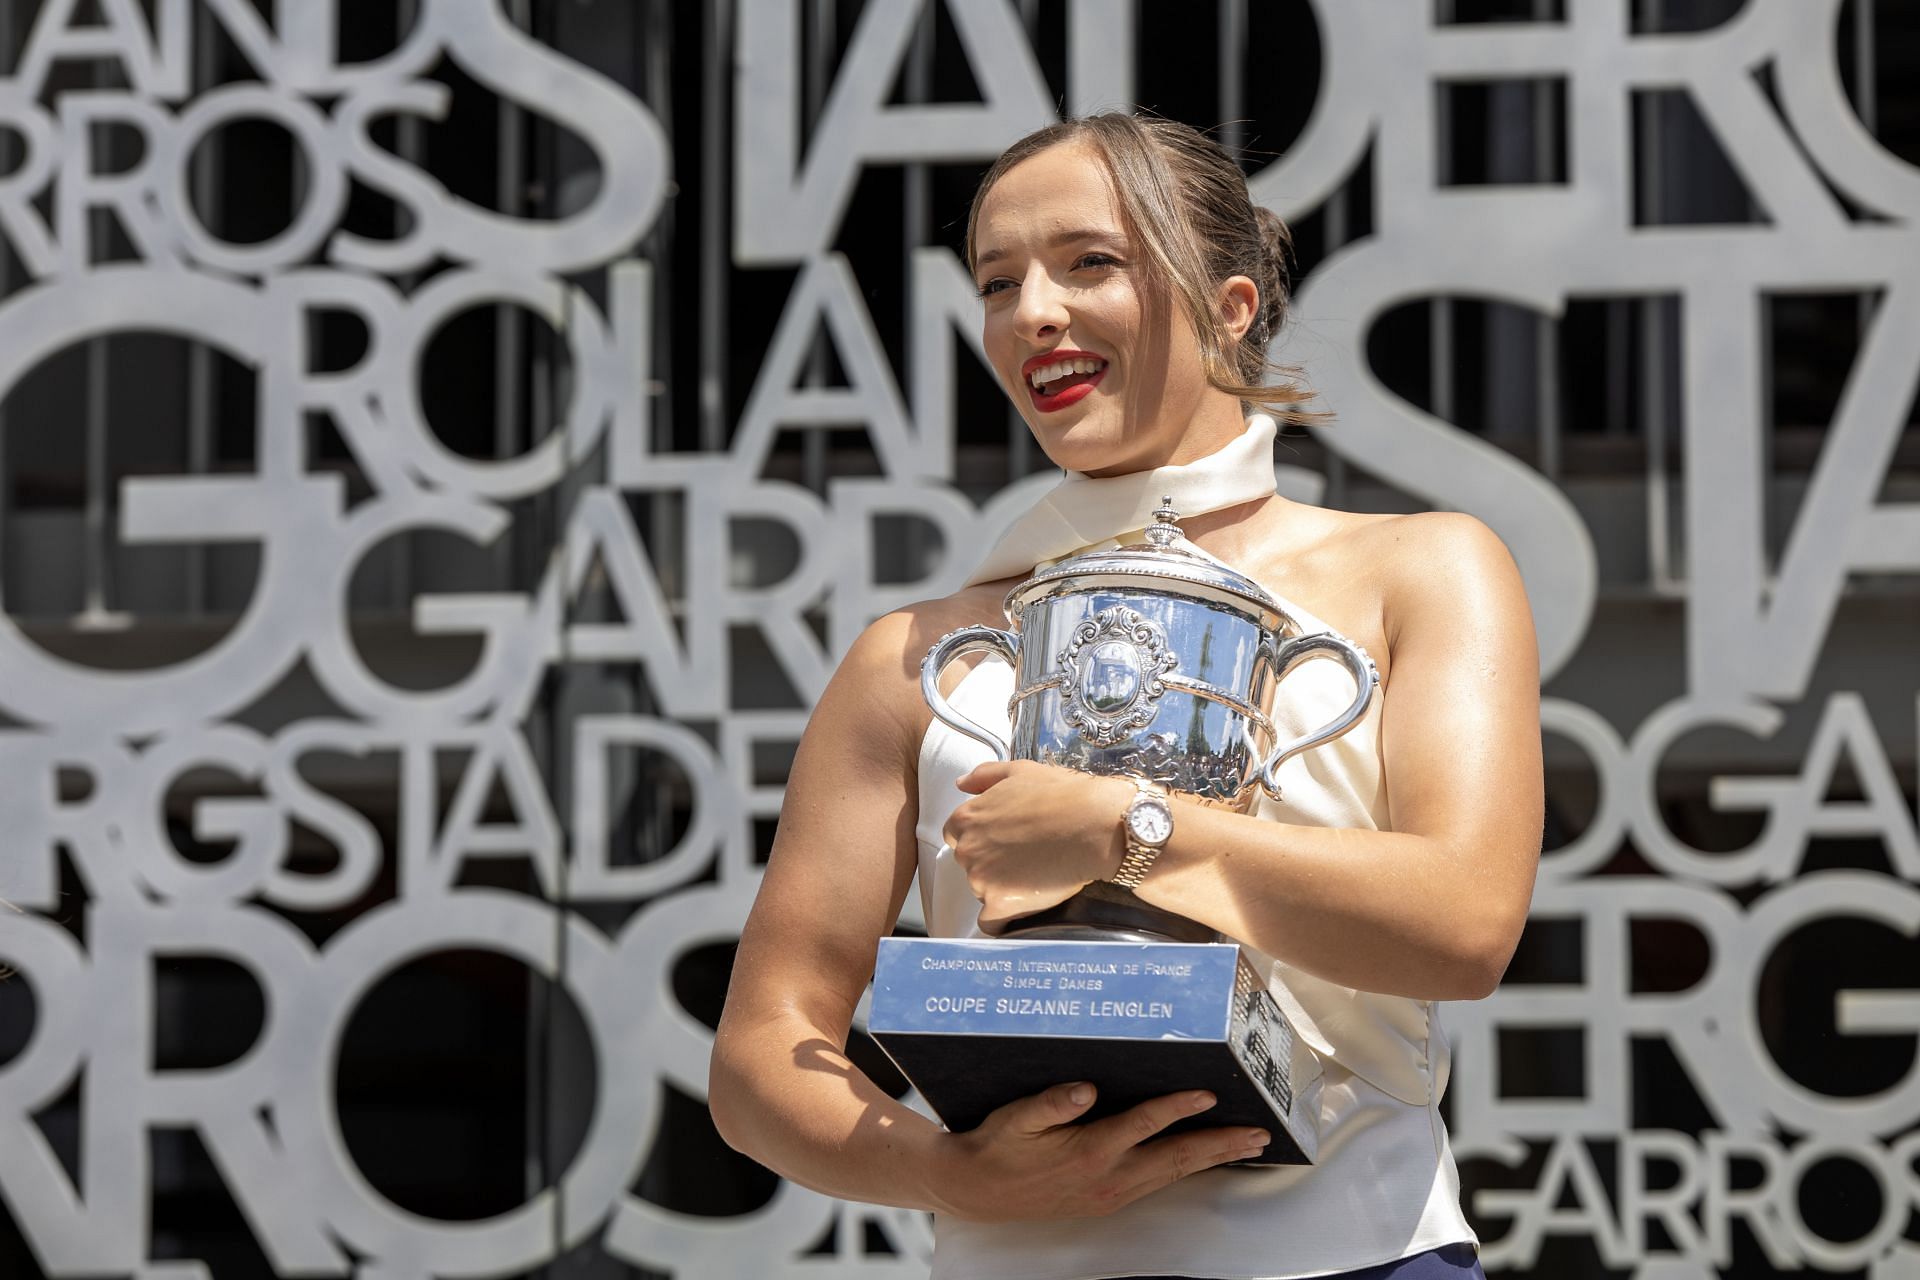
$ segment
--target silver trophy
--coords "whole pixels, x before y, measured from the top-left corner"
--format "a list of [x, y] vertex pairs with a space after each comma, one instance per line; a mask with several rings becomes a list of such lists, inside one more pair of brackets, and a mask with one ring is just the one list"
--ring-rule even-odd
[[[1156, 782], [1186, 800], [1248, 812], [1260, 791], [1279, 799], [1278, 769], [1288, 758], [1341, 736], [1364, 716], [1378, 684], [1377, 669], [1364, 650], [1332, 632], [1305, 634], [1280, 603], [1254, 581], [1221, 563], [1180, 549], [1177, 514], [1165, 498], [1141, 544], [1071, 557], [1036, 574], [1010, 591], [1005, 606], [1013, 631], [975, 625], [952, 632], [933, 645], [922, 665], [922, 692], [937, 719], [989, 747], [1001, 761], [1016, 758]], [[1213, 942], [1214, 933], [1182, 917], [1149, 907], [1125, 889], [1097, 882], [1060, 908], [1018, 921], [1001, 935]], [[1330, 723], [1289, 741], [1280, 741], [1269, 715], [1281, 680], [1316, 657], [1344, 661], [1356, 685], [1354, 701]], [[994, 653], [1017, 669], [1010, 744], [953, 709], [938, 689], [939, 675], [953, 659], [979, 650]]]
[[[1364, 716], [1378, 686], [1378, 671], [1363, 649], [1332, 633], [1307, 634], [1270, 593], [1232, 568], [1179, 547], [1178, 515], [1165, 498], [1141, 544], [1074, 556], [1035, 573], [1005, 597], [1011, 630], [972, 625], [940, 638], [922, 664], [922, 691], [936, 718], [1007, 760], [1018, 758], [1150, 782], [1185, 800], [1249, 812], [1261, 792], [1278, 799], [1280, 766], [1290, 757], [1339, 737]], [[1096, 881], [1056, 908], [1018, 919], [992, 940], [885, 940], [877, 967], [871, 1031], [952, 1129], [967, 1128], [1000, 1103], [1065, 1079], [1092, 1079], [1101, 1089], [1100, 1115], [1177, 1088], [1209, 1088], [1221, 1102], [1189, 1124], [1255, 1123], [1274, 1132], [1262, 1163], [1311, 1163], [1316, 1145], [1313, 1118], [1319, 1066], [1238, 948], [1202, 924], [1152, 906], [1118, 884]], [[1016, 669], [1010, 743], [949, 706], [937, 683], [948, 663], [973, 651], [996, 654]], [[1304, 663], [1327, 657], [1342, 662], [1356, 685], [1352, 703], [1327, 724], [1283, 741], [1270, 716], [1280, 684]]]

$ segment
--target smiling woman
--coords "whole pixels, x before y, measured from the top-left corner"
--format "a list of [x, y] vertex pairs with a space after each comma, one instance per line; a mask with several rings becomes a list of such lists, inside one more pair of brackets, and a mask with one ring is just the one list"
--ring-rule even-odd
[[[727, 1141], [788, 1177], [834, 1195], [934, 1210], [936, 1277], [1315, 1276], [1472, 1276], [1479, 1272], [1438, 1107], [1449, 1063], [1433, 1002], [1486, 995], [1499, 979], [1524, 923], [1541, 837], [1537, 648], [1520, 579], [1503, 545], [1477, 520], [1450, 514], [1367, 516], [1296, 504], [1273, 491], [1273, 417], [1246, 412], [1264, 404], [1299, 422], [1297, 381], [1269, 382], [1268, 351], [1286, 315], [1286, 231], [1253, 205], [1236, 165], [1207, 138], [1179, 124], [1114, 115], [1067, 122], [1017, 143], [989, 172], [974, 203], [967, 236], [990, 364], [1039, 443], [1068, 475], [991, 550], [965, 590], [882, 617], [853, 646], [816, 709], [796, 758], [768, 871], [743, 935], [711, 1068], [711, 1113]], [[1230, 564], [1283, 602], [1305, 631], [1338, 630], [1376, 660], [1383, 693], [1349, 733], [1295, 761], [1282, 796], [1240, 813], [1173, 796], [1150, 852], [1131, 846], [1122, 819], [1140, 806], [1135, 781], [1026, 761], [1003, 763], [931, 718], [918, 678], [929, 645], [961, 626], [1004, 622], [1008, 587], [1039, 563], [1139, 531], [1160, 494], [1175, 494], [1189, 550]], [[1215, 1105], [1191, 1089], [1088, 1122], [1095, 1090], [1080, 1080], [1007, 1104], [970, 1132], [948, 1133], [880, 1091], [843, 1053], [855, 1006], [916, 872], [930, 934], [981, 937], [1105, 880], [1240, 944], [1323, 1064], [1316, 1165], [1217, 1169], [1260, 1153], [1270, 1135], [1229, 1125], [1163, 1134]], [[1009, 687], [1004, 666], [954, 664], [940, 692], [971, 721], [1004, 735]], [[1319, 702], [1353, 697], [1344, 675], [1284, 681], [1274, 720], [1320, 723]], [[1135, 691], [1107, 648], [1090, 644], [1077, 688], [1087, 702], [1124, 707]]]
[[[1157, 316], [1170, 298], [1186, 321], [1206, 385], [1249, 406], [1266, 405], [1282, 422], [1309, 423], [1326, 417], [1293, 407], [1311, 396], [1292, 376], [1271, 382], [1268, 351], [1285, 320], [1289, 295], [1290, 232], [1273, 212], [1252, 205], [1238, 169], [1215, 144], [1188, 126], [1169, 121], [1110, 114], [1064, 122], [1029, 135], [998, 158], [975, 193], [965, 247], [980, 295], [988, 302], [986, 330], [990, 353], [1016, 404], [1046, 415], [1078, 401], [1062, 393], [1105, 380], [1112, 353], [1061, 346], [1034, 354], [1020, 370], [1031, 391], [1008, 379], [993, 342], [1033, 319], [1013, 299], [1036, 291], [1035, 262], [1083, 307], [1116, 307], [1123, 317]], [[1157, 368], [1182, 363], [1158, 346], [1141, 352]], [[1137, 391], [1134, 412], [1152, 409], [1153, 386]], [[1058, 379], [1060, 362], [1092, 377]], [[1155, 332], [1147, 341], [1164, 345], [1175, 335]]]

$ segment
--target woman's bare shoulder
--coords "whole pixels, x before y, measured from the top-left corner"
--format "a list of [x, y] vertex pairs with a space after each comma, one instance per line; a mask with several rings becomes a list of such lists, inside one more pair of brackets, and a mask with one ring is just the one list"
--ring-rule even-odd
[[[893, 610], [870, 623], [856, 639], [840, 663], [822, 705], [830, 711], [851, 703], [868, 713], [881, 712], [898, 727], [906, 740], [917, 743], [931, 717], [920, 690], [920, 669], [929, 649], [944, 635], [965, 625], [982, 624], [999, 627], [1007, 626], [1002, 601], [1013, 580], [964, 588], [948, 596], [917, 601]], [[956, 679], [962, 668], [956, 663], [953, 675]]]
[[1462, 512], [1439, 511], [1404, 514], [1328, 513], [1329, 521], [1314, 555], [1318, 577], [1354, 584], [1354, 592], [1373, 602], [1383, 634], [1391, 642], [1409, 622], [1443, 621], [1468, 608], [1504, 615], [1526, 612], [1525, 592], [1514, 561], [1504, 542], [1483, 521]]
[[982, 624], [1004, 628], [1007, 624], [1002, 602], [1014, 579], [964, 588], [950, 595], [917, 601], [892, 610], [867, 626], [842, 661], [842, 670], [855, 663], [865, 674], [878, 675], [891, 668], [910, 678], [917, 688], [919, 666], [928, 649], [941, 637], [962, 626]]
[[1340, 554], [1372, 565], [1392, 576], [1423, 576], [1434, 572], [1484, 568], [1512, 561], [1504, 543], [1488, 526], [1472, 515], [1447, 510], [1402, 514], [1330, 513], [1339, 516], [1330, 543]]
[[1366, 566], [1379, 584], [1382, 618], [1391, 642], [1405, 634], [1405, 627], [1459, 627], [1469, 615], [1498, 630], [1530, 630], [1531, 619], [1519, 570], [1506, 544], [1483, 521], [1464, 513], [1441, 511], [1372, 518], [1354, 529], [1349, 550], [1355, 567]]
[[1504, 547], [1488, 528], [1474, 517], [1454, 512], [1368, 513], [1293, 504], [1284, 510], [1281, 534], [1266, 545], [1276, 569], [1322, 593], [1336, 597], [1382, 599], [1393, 594], [1399, 585], [1436, 571], [1474, 563], [1495, 552], [1504, 555]]

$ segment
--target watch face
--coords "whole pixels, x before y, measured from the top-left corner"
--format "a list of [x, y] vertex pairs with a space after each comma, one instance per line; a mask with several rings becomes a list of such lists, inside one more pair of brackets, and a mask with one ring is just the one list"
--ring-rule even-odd
[[1169, 807], [1162, 801], [1143, 798], [1135, 802], [1128, 811], [1128, 827], [1135, 839], [1145, 844], [1154, 845], [1162, 844], [1170, 837], [1172, 828], [1172, 816]]

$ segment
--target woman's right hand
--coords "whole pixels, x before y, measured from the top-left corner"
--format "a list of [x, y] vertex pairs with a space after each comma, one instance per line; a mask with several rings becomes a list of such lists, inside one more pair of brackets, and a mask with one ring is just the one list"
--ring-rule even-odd
[[1001, 1106], [973, 1130], [948, 1136], [945, 1159], [937, 1174], [943, 1211], [970, 1221], [995, 1222], [1105, 1216], [1139, 1198], [1207, 1168], [1257, 1155], [1269, 1141], [1267, 1132], [1239, 1127], [1206, 1129], [1161, 1138], [1163, 1129], [1214, 1105], [1214, 1096], [1196, 1090], [1153, 1098], [1119, 1114], [1084, 1124], [1073, 1124], [1094, 1103], [1095, 1087], [1082, 1082], [1061, 1085]]

